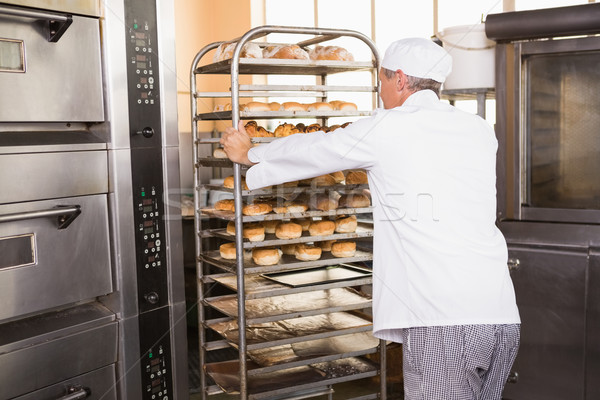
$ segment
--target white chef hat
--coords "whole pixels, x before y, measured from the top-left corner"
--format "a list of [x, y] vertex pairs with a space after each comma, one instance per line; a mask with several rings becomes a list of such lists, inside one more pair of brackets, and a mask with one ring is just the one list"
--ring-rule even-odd
[[393, 42], [387, 49], [381, 64], [384, 68], [393, 71], [400, 69], [407, 75], [413, 76], [419, 78], [431, 79], [443, 83], [452, 70], [452, 59], [448, 52], [440, 46], [432, 41], [424, 38], [407, 38]]

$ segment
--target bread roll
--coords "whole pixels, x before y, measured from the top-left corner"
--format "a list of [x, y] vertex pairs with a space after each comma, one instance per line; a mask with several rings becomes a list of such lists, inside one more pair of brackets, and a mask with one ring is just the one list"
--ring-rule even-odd
[[346, 122], [344, 123], [339, 127], [343, 128], [347, 127], [349, 125], [353, 123], [351, 122]]
[[279, 224], [276, 228], [275, 234], [277, 238], [282, 239], [293, 239], [301, 237], [302, 233], [302, 226], [298, 224], [291, 222], [286, 222]]
[[347, 185], [354, 184], [368, 184], [368, 180], [366, 172], [361, 170], [352, 170], [354, 171], [349, 171], [346, 175], [345, 181]]
[[309, 51], [309, 56], [311, 60], [323, 60], [346, 61], [354, 61], [354, 57], [349, 51], [344, 48], [337, 46], [316, 46]]
[[309, 60], [310, 58], [307, 52], [298, 46], [299, 45], [292, 44], [290, 45], [276, 45], [268, 46], [264, 48], [262, 53], [264, 58], [285, 59], [302, 59]]
[[311, 236], [324, 236], [331, 235], [334, 233], [336, 226], [335, 222], [327, 220], [323, 220], [321, 221], [313, 221], [310, 225], [308, 230]]
[[227, 225], [226, 232], [231, 235], [235, 235], [235, 221], [229, 221]]
[[281, 255], [281, 250], [274, 248], [254, 248], [252, 251], [252, 258], [254, 262], [258, 265], [262, 265], [264, 266], [277, 264], [279, 262]]
[[295, 249], [297, 244], [293, 243], [295, 244], [287, 244], [282, 246], [281, 248], [284, 255], [295, 255]]
[[324, 211], [334, 210], [338, 208], [338, 200], [334, 197], [328, 194], [321, 193], [311, 196], [309, 204], [311, 208], [319, 210]]
[[320, 187], [327, 186], [331, 186], [336, 184], [336, 179], [330, 174], [325, 174], [327, 175], [323, 175], [313, 178], [311, 181], [311, 186]]
[[[227, 177], [226, 177], [223, 184], [224, 188], [234, 189], [234, 176], [232, 175]], [[243, 190], [248, 190], [248, 186], [246, 184], [245, 179], [246, 178], [242, 177], [242, 186]]]
[[332, 245], [332, 244], [336, 242], [336, 240], [328, 240], [324, 241], [319, 241], [314, 244], [318, 246], [323, 250], [321, 251], [331, 251]]
[[216, 210], [225, 211], [235, 211], [235, 207], [234, 200], [232, 199], [222, 199], [224, 200], [220, 200], [215, 203], [214, 207]]
[[330, 103], [324, 102], [316, 102], [311, 104], [307, 105], [306, 110], [309, 111], [329, 111], [333, 110], [333, 108]]
[[354, 215], [347, 217], [341, 217], [336, 219], [335, 224], [335, 232], [342, 233], [352, 233], [356, 231], [357, 227], [357, 217]]
[[294, 214], [301, 213], [305, 212], [308, 208], [308, 206], [306, 203], [295, 201], [286, 201], [283, 205], [287, 208], [287, 212], [290, 213]]
[[281, 107], [282, 107], [284, 111], [306, 111], [307, 109], [307, 105], [296, 102], [284, 102]]
[[247, 239], [252, 242], [259, 241], [263, 241], [265, 238], [265, 230], [264, 226], [260, 223], [251, 223], [243, 225], [243, 238]]
[[326, 132], [328, 133], [332, 132], [341, 127], [341, 125], [333, 125], [328, 127], [327, 126]]
[[219, 247], [220, 254], [222, 258], [227, 259], [236, 259], [236, 251], [235, 244], [234, 242], [231, 242], [223, 244]]
[[269, 105], [265, 103], [261, 102], [250, 102], [240, 106], [240, 110], [243, 111], [272, 111]]
[[276, 227], [282, 222], [278, 220], [266, 220], [268, 221], [263, 221], [263, 225], [265, 230], [265, 233], [270, 234], [275, 234], [276, 230]]
[[371, 205], [370, 199], [367, 195], [361, 194], [349, 194], [345, 195], [342, 195], [339, 200], [339, 207], [361, 208], [368, 207]]
[[[217, 62], [232, 58], [237, 42], [231, 43], [222, 43], [217, 49], [215, 53], [213, 58], [213, 62]], [[244, 45], [240, 54], [240, 58], [263, 58], [263, 50], [255, 43], [249, 42]]]
[[342, 183], [345, 179], [343, 172], [339, 171], [329, 174], [334, 178], [336, 184], [338, 184]]
[[292, 221], [302, 226], [302, 231], [308, 231], [309, 227], [312, 222], [312, 219], [308, 218], [302, 218], [298, 219], [295, 219]]
[[321, 125], [317, 123], [315, 123], [306, 127], [305, 132], [306, 133], [310, 133], [318, 131], [321, 131], [322, 129]]
[[357, 110], [357, 106], [355, 103], [349, 102], [341, 102], [343, 103], [339, 104], [337, 109], [341, 111], [355, 111]]
[[268, 213], [272, 211], [272, 206], [268, 204], [250, 204], [243, 207], [242, 212], [245, 215], [251, 216], [254, 215], [263, 215]]
[[218, 158], [228, 158], [227, 154], [226, 153], [223, 148], [219, 147], [218, 147], [213, 150], [213, 157]]
[[332, 244], [331, 252], [333, 256], [338, 257], [354, 257], [356, 250], [356, 242], [351, 242], [346, 241], [344, 242], [337, 242]]
[[269, 105], [270, 111], [280, 111], [281, 107], [281, 104], [277, 102], [270, 102]]
[[295, 247], [295, 256], [298, 260], [305, 261], [313, 261], [318, 260], [321, 256], [322, 250], [320, 247], [303, 244], [297, 244]]
[[280, 125], [275, 129], [274, 133], [275, 137], [285, 137], [296, 133], [300, 133], [300, 132], [294, 125], [286, 123]]

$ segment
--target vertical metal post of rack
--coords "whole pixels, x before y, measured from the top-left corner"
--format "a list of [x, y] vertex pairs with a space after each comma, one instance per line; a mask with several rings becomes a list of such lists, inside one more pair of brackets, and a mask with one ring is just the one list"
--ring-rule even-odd
[[[199, 256], [202, 251], [202, 240], [200, 234], [201, 229], [200, 216], [200, 192], [201, 186], [198, 159], [199, 159], [198, 152], [199, 139], [198, 135], [197, 100], [197, 86], [195, 69], [200, 59], [209, 51], [217, 47], [221, 42], [217, 42], [208, 45], [198, 52], [193, 61], [190, 73], [191, 108], [192, 124], [192, 159], [194, 164], [193, 173], [194, 215], [194, 228], [196, 259], [197, 301], [199, 334], [199, 366], [205, 365], [205, 352], [203, 347], [206, 342], [206, 336], [202, 325], [205, 318], [203, 303], [204, 301], [203, 272], [203, 264]], [[205, 374], [200, 370], [200, 376], [202, 399], [206, 400], [207, 394], [207, 386]]]
[[[248, 396], [248, 379], [246, 357], [247, 350], [246, 339], [245, 294], [244, 252], [242, 240], [235, 240], [236, 250], [237, 293], [238, 307], [239, 352], [240, 400], [247, 400]], [[247, 33], [237, 44], [232, 57], [231, 66], [231, 96], [232, 126], [237, 129], [240, 119], [239, 110], [239, 61], [242, 49], [244, 45], [249, 39]], [[242, 194], [241, 165], [235, 162], [233, 171], [234, 179], [235, 230], [235, 234], [238, 239], [243, 237], [242, 200]]]

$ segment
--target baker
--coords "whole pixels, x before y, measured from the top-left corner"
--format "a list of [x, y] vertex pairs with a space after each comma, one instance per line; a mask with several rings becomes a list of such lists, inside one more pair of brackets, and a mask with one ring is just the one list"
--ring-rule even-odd
[[361, 168], [367, 171], [374, 210], [373, 312], [374, 334], [378, 338], [403, 343], [403, 368], [406, 399], [499, 399], [519, 347], [520, 321], [513, 286], [507, 266], [507, 247], [504, 237], [495, 225], [496, 207], [496, 178], [495, 173], [497, 142], [492, 128], [480, 117], [459, 110], [439, 99], [440, 86], [451, 70], [451, 57], [444, 49], [427, 39], [409, 38], [392, 43], [385, 54], [379, 76], [383, 109], [375, 110], [372, 116], [330, 133], [318, 132], [295, 135], [253, 148], [241, 124], [238, 129], [228, 128], [220, 141], [231, 161], [251, 166], [246, 174], [246, 184], [252, 189], [321, 175], [341, 170]]

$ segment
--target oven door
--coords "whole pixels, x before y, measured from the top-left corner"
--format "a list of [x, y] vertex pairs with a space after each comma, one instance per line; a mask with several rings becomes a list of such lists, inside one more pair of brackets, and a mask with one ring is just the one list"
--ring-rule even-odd
[[40, 201], [35, 201], [0, 205], [0, 292], [2, 296], [2, 307], [0, 307], [0, 320], [12, 318], [91, 298], [113, 292], [110, 263], [107, 201], [105, 193]]

